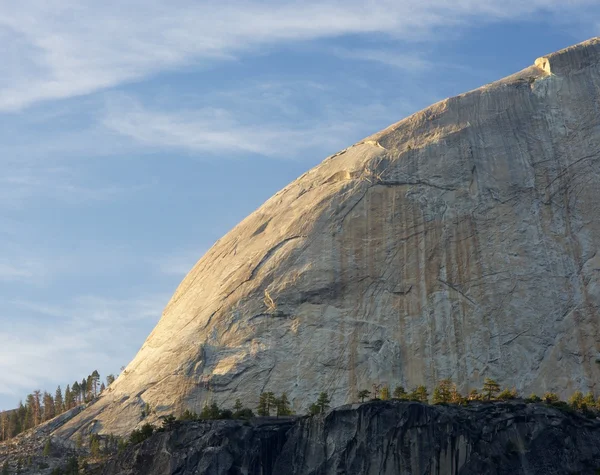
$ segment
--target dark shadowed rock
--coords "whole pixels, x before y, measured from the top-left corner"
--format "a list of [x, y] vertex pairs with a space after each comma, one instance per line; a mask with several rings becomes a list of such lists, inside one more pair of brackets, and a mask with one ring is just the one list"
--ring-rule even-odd
[[183, 423], [170, 432], [159, 433], [141, 444], [132, 447], [105, 467], [103, 475], [190, 475], [194, 474], [219, 475], [413, 475], [479, 475], [484, 474], [531, 475], [596, 474], [600, 466], [600, 423], [577, 414], [567, 413], [553, 407], [515, 402], [485, 404], [480, 403], [466, 407], [448, 406], [430, 406], [392, 401], [340, 407], [324, 416], [282, 421], [260, 420], [246, 424], [235, 421], [221, 421], [201, 423]]

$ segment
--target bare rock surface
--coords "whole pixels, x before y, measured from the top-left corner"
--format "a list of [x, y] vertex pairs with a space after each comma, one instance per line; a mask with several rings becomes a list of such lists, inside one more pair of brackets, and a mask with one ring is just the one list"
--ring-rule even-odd
[[600, 42], [597, 38], [536, 60], [536, 64], [514, 75], [462, 95], [439, 102], [330, 157], [279, 192], [216, 243], [185, 277], [134, 360], [98, 401], [55, 432], [67, 438], [79, 430], [125, 435], [142, 422], [140, 412], [147, 402], [157, 412], [143, 422], [188, 408], [199, 411], [208, 400], [230, 407], [236, 398], [253, 407], [262, 391], [287, 392], [296, 411], [302, 411], [323, 391], [330, 392], [333, 406], [354, 401], [357, 391], [377, 383], [433, 386], [442, 378], [452, 378], [463, 392], [480, 385], [486, 376], [525, 393], [552, 390], [564, 397], [578, 389], [599, 391], [600, 374], [600, 211]]
[[104, 466], [103, 475], [193, 475], [339, 475], [403, 475], [416, 474], [449, 475], [562, 475], [566, 474], [595, 475], [600, 467], [600, 423], [544, 405], [527, 405], [521, 402], [482, 404], [467, 407], [447, 406], [428, 406], [418, 403], [381, 402], [341, 407], [323, 416], [284, 421], [263, 421], [247, 424], [236, 421], [221, 421], [181, 424], [172, 431], [156, 434], [141, 444], [129, 448], [121, 455], [112, 459]]

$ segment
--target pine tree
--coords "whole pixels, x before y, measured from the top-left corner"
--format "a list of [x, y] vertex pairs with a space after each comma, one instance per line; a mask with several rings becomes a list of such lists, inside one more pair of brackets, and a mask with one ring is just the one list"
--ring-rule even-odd
[[63, 413], [65, 409], [64, 404], [62, 392], [60, 386], [58, 386], [56, 390], [54, 399], [55, 413], [57, 415], [59, 415]]
[[415, 388], [408, 397], [409, 397], [410, 400], [419, 401], [417, 402], [427, 403], [429, 395], [427, 390], [425, 386], [421, 385]]
[[43, 416], [43, 421], [47, 421], [55, 417], [55, 405], [54, 398], [48, 392], [44, 392], [43, 397], [43, 403], [44, 407]]
[[32, 406], [34, 426], [36, 426], [40, 424], [42, 420], [42, 395], [41, 390], [35, 390], [33, 394], [33, 408]]
[[260, 394], [259, 401], [257, 408], [257, 414], [260, 416], [268, 416], [270, 415], [269, 410], [269, 397], [268, 393], [264, 392]]
[[331, 401], [327, 393], [325, 392], [321, 392], [315, 404], [319, 407], [320, 413], [324, 413], [326, 409], [330, 406]]
[[75, 398], [74, 394], [71, 390], [69, 385], [68, 384], [65, 391], [64, 402], [64, 407], [65, 411], [72, 409], [75, 405]]
[[73, 407], [78, 404], [80, 403], [81, 392], [81, 388], [79, 382], [75, 381], [72, 386], [71, 389], [73, 397], [74, 404]]
[[290, 407], [289, 400], [285, 391], [280, 397], [276, 399], [275, 403], [276, 407], [276, 416], [286, 416], [291, 414], [292, 412]]
[[99, 437], [95, 434], [93, 434], [90, 438], [90, 452], [92, 456], [92, 457], [97, 458], [100, 454], [100, 442]]
[[106, 385], [107, 387], [111, 385], [115, 380], [115, 376], [112, 374], [110, 374], [106, 376]]
[[583, 406], [584, 404], [585, 408], [590, 409], [590, 410], [595, 408], [595, 401], [594, 396], [592, 392], [588, 392], [584, 397], [583, 402]]
[[434, 390], [432, 404], [447, 404], [452, 402], [453, 396], [456, 392], [456, 388], [450, 379], [442, 379], [439, 383]]
[[35, 416], [36, 408], [35, 410], [36, 404], [35, 399], [33, 394], [28, 394], [25, 401], [25, 408], [24, 417], [22, 420], [22, 430], [27, 430], [32, 428], [36, 425], [36, 414]]
[[51, 452], [51, 440], [49, 439], [48, 438], [44, 446], [43, 452], [43, 456], [47, 457], [50, 456]]
[[361, 399], [361, 403], [364, 403], [364, 400], [370, 395], [370, 391], [365, 389], [358, 392], [358, 398]]
[[581, 409], [583, 402], [583, 393], [580, 391], [576, 391], [569, 399], [569, 403], [573, 408], [578, 410]]
[[380, 399], [383, 400], [389, 400], [390, 398], [390, 391], [388, 386], [383, 386], [380, 393]]
[[91, 380], [92, 386], [91, 390], [94, 397], [98, 395], [99, 384], [100, 380], [100, 376], [97, 370], [94, 370], [91, 375]]
[[395, 399], [404, 400], [408, 399], [408, 395], [404, 387], [402, 386], [397, 386], [394, 390], [393, 395]]
[[8, 412], [5, 411], [0, 413], [0, 441], [4, 441], [8, 439], [9, 435], [9, 421], [10, 423]]
[[500, 391], [500, 385], [494, 380], [490, 378], [486, 378], [481, 392], [482, 392], [488, 401], [493, 400]]
[[236, 412], [238, 412], [242, 410], [243, 408], [243, 404], [242, 404], [240, 399], [236, 399], [234, 406], [235, 413]]
[[99, 393], [101, 394], [105, 391], [106, 387], [103, 381], [100, 386], [100, 387]]

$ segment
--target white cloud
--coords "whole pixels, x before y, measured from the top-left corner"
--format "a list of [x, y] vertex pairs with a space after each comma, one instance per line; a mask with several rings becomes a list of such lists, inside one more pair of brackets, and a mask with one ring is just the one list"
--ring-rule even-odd
[[512, 18], [522, 18], [540, 11], [567, 14], [585, 4], [594, 5], [593, 0], [537, 0], [525, 2], [514, 0], [458, 0], [451, 2], [444, 0], [383, 0], [366, 2], [355, 0], [308, 0], [304, 2], [246, 1], [229, 1], [214, 3], [180, 0], [175, 4], [154, 0], [110, 1], [102, 2], [66, 0], [59, 2], [43, 2], [39, 0], [0, 3], [0, 40], [4, 46], [0, 53], [4, 72], [0, 81], [0, 110], [16, 110], [41, 100], [64, 98], [88, 93], [188, 64], [208, 64], [216, 60], [230, 59], [241, 52], [281, 46], [285, 42], [317, 39], [351, 34], [380, 33], [400, 39], [426, 38], [434, 28], [451, 27], [474, 20], [481, 22]]
[[181, 278], [187, 275], [198, 261], [205, 253], [207, 249], [203, 249], [199, 250], [195, 250], [170, 254], [160, 258], [151, 259], [149, 263], [161, 273], [170, 276], [177, 276]]
[[434, 68], [434, 63], [419, 55], [413, 54], [400, 53], [392, 51], [375, 49], [346, 49], [336, 48], [331, 51], [335, 55], [342, 58], [381, 63], [382, 64], [409, 72], [421, 72]]
[[83, 296], [75, 298], [67, 305], [50, 305], [24, 301], [4, 302], [0, 311], [0, 371], [0, 401], [5, 401], [3, 409], [7, 409], [15, 404], [19, 398], [36, 389], [53, 390], [59, 383], [63, 388], [76, 379], [82, 379], [95, 369], [99, 370], [103, 377], [127, 364], [157, 321], [168, 300], [168, 295], [136, 296], [130, 299], [108, 299], [96, 296]]
[[[325, 150], [333, 152], [364, 137], [366, 123], [372, 128], [367, 133], [375, 133], [377, 129], [416, 110], [416, 106], [409, 100], [389, 100], [387, 104], [372, 103], [367, 105], [356, 105], [346, 101], [338, 102], [323, 89], [320, 94], [292, 94], [294, 101], [286, 97], [281, 86], [268, 88], [271, 95], [264, 95], [265, 87], [257, 84], [253, 89], [228, 92], [228, 108], [204, 107], [166, 111], [147, 107], [133, 97], [122, 95], [110, 100], [102, 123], [106, 128], [153, 150], [157, 147], [172, 148], [195, 153], [220, 154], [254, 153], [281, 159], [293, 159], [308, 151], [317, 150], [320, 154]], [[320, 106], [317, 118], [296, 109], [295, 102], [302, 101]]]

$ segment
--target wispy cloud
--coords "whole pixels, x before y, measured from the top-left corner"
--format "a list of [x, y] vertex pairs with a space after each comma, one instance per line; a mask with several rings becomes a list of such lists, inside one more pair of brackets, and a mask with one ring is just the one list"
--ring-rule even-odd
[[317, 144], [326, 145], [327, 137], [336, 137], [335, 143], [344, 139], [338, 135], [331, 135], [332, 130], [324, 130], [336, 128], [341, 132], [348, 132], [347, 123], [325, 125], [316, 121], [311, 125], [292, 127], [267, 121], [255, 125], [237, 116], [233, 111], [216, 108], [201, 108], [191, 111], [169, 112], [149, 109], [131, 99], [127, 107], [110, 110], [102, 122], [107, 128], [132, 139], [140, 144], [152, 147], [163, 147], [215, 154], [230, 152], [237, 153], [242, 152], [281, 157], [294, 156], [300, 151], [313, 147]]
[[105, 376], [109, 372], [115, 372], [123, 365], [127, 364], [157, 321], [168, 299], [168, 295], [137, 296], [131, 299], [109, 299], [97, 296], [86, 295], [74, 298], [70, 303], [63, 305], [51, 305], [25, 301], [5, 301], [0, 308], [0, 319], [3, 323], [0, 334], [0, 396], [4, 395], [3, 399], [13, 401], [37, 388], [51, 390], [59, 384], [64, 385], [75, 379], [84, 377], [96, 368]]
[[335, 48], [331, 50], [333, 54], [341, 58], [358, 60], [362, 61], [379, 63], [408, 72], [422, 72], [430, 69], [434, 67], [434, 63], [421, 55], [416, 54], [400, 53], [388, 50], [374, 49], [349, 49]]
[[188, 274], [196, 263], [205, 253], [207, 249], [200, 249], [190, 251], [173, 253], [159, 258], [150, 259], [150, 265], [158, 269], [160, 273], [170, 276], [177, 276], [181, 278]]
[[310, 40], [362, 33], [380, 33], [399, 39], [427, 39], [427, 34], [435, 28], [451, 27], [474, 20], [480, 22], [511, 18], [522, 18], [540, 11], [567, 14], [573, 9], [594, 2], [590, 0], [536, 0], [532, 1], [460, 0], [449, 2], [445, 0], [383, 0], [370, 2], [329, 0], [281, 3], [270, 1], [225, 1], [218, 5], [182, 0], [175, 5], [156, 0], [136, 0], [125, 3], [114, 0], [100, 2], [67, 0], [59, 3], [25, 0], [18, 2], [6, 2], [0, 5], [0, 39], [5, 46], [0, 54], [4, 73], [0, 81], [0, 110], [17, 110], [41, 100], [64, 98], [89, 93], [191, 63], [207, 65], [217, 60], [230, 59], [244, 51], [251, 51], [266, 47], [279, 47], [289, 41]]

